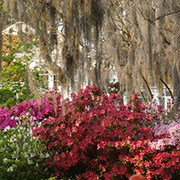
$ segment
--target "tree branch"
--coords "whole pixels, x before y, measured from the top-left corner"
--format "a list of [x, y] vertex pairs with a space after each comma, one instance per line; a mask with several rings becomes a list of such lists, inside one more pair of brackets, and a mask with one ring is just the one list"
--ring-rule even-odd
[[174, 99], [174, 97], [172, 93], [172, 92], [168, 86], [163, 80], [160, 76], [159, 77], [162, 82], [166, 87], [168, 90], [170, 94], [172, 99]]
[[179, 10], [172, 12], [159, 16], [153, 20], [149, 22], [151, 22], [152, 23], [158, 20], [167, 16], [175, 14], [180, 12], [180, 8]]
[[[50, 10], [54, 10], [48, 3], [43, 3], [43, 1], [41, 0], [39, 0], [39, 3], [43, 5], [44, 4], [46, 8]], [[60, 12], [55, 8], [55, 10], [60, 17], [63, 19], [64, 17], [62, 13]]]
[[145, 98], [142, 91], [140, 89], [138, 85], [136, 83], [136, 86], [142, 98], [144, 103], [146, 102]]
[[[128, 38], [128, 40], [127, 40], [123, 37], [123, 35], [121, 35], [121, 37], [123, 41], [128, 43], [131, 41], [129, 39], [131, 38], [131, 36], [126, 28], [126, 31], [123, 30], [124, 30], [118, 27], [117, 24], [115, 22], [111, 14], [109, 14], [110, 15], [110, 17], [115, 27], [120, 31], [123, 33], [127, 35]], [[126, 31], [127, 31], [127, 32]]]
[[153, 94], [152, 94], [149, 86], [145, 78], [142, 76], [144, 82], [148, 91], [149, 95], [149, 96], [152, 102], [153, 96]]
[[139, 7], [134, 3], [134, 4], [137, 8], [144, 19], [145, 20], [151, 23], [155, 23], [154, 22], [163, 18], [167, 16], [175, 14], [180, 12], [180, 9], [176, 11], [172, 12], [162, 15], [159, 16], [153, 20], [151, 20], [145, 16]]

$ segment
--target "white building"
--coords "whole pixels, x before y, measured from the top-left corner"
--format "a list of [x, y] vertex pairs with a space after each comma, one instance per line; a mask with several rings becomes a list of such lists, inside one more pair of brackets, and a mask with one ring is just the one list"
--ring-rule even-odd
[[[41, 69], [42, 71], [41, 76], [44, 76], [46, 83], [45, 83], [48, 87], [50, 89], [54, 86], [57, 80], [56, 81], [55, 76], [47, 67], [46, 69], [46, 65], [40, 53], [40, 51], [39, 47], [34, 46], [34, 48], [30, 50], [32, 51], [27, 53], [26, 52], [22, 50], [19, 52], [15, 54], [14, 62], [17, 59], [21, 59], [25, 61], [25, 57], [29, 57], [32, 56], [31, 63], [29, 63], [29, 66], [31, 70], [36, 69], [34, 68]], [[35, 30], [31, 27], [23, 22], [19, 21], [15, 21], [15, 22], [3, 28], [2, 35], [3, 33], [3, 38], [6, 39], [6, 35], [9, 34], [11, 34], [11, 38], [16, 40], [21, 38], [20, 37], [19, 32], [22, 31], [22, 34], [27, 35], [27, 37], [30, 37], [30, 41], [31, 40], [35, 39]], [[56, 55], [57, 56], [56, 50], [55, 49], [52, 53], [52, 59], [55, 61], [57, 61]], [[61, 57], [60, 55], [58, 58], [58, 61], [60, 61]], [[59, 50], [58, 52], [59, 56], [61, 53]], [[60, 62], [56, 64], [60, 65]]]

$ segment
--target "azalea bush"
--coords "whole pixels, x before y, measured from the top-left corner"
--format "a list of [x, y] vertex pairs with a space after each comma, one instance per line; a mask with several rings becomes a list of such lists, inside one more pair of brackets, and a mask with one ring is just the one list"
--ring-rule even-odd
[[50, 158], [51, 152], [48, 152], [44, 153], [45, 148], [41, 140], [34, 136], [32, 138], [32, 129], [34, 126], [34, 124], [30, 123], [28, 118], [27, 120], [26, 115], [24, 115], [22, 123], [17, 120], [19, 123], [14, 128], [10, 128], [10, 126], [8, 126], [3, 130], [5, 131], [0, 131], [0, 179], [15, 179], [20, 180], [24, 179], [31, 180], [36, 180], [45, 179], [49, 177], [51, 177], [51, 170], [47, 164], [46, 165], [45, 161]]
[[[30, 154], [21, 163], [28, 167], [32, 165], [36, 168], [36, 160], [44, 159], [41, 168], [41, 172], [51, 174], [52, 178], [63, 179], [103, 179], [107, 180], [114, 179], [128, 179], [133, 173], [139, 173], [143, 175], [148, 179], [164, 179], [162, 180], [176, 179], [180, 174], [179, 127], [179, 115], [175, 115], [168, 120], [169, 116], [168, 111], [164, 111], [162, 107], [153, 103], [143, 104], [138, 99], [138, 94], [133, 95], [131, 104], [125, 105], [121, 103], [121, 97], [116, 94], [107, 95], [102, 93], [99, 89], [88, 85], [85, 89], [80, 89], [77, 94], [72, 94], [71, 100], [67, 99], [61, 103], [61, 95], [53, 91], [48, 94], [45, 94], [41, 100], [30, 100], [10, 109], [0, 107], [0, 121], [1, 135], [5, 140], [2, 141], [4, 147], [9, 146], [9, 137], [7, 132], [12, 130], [13, 134], [17, 135], [16, 139], [21, 128], [24, 127], [23, 123], [26, 119], [26, 124], [30, 129], [27, 131], [23, 130], [23, 134], [33, 131], [32, 137], [28, 134], [29, 139], [35, 139], [33, 146], [39, 143], [43, 146], [41, 153], [34, 159], [29, 159]], [[7, 169], [2, 169], [2, 172], [9, 172], [14, 169], [16, 160], [12, 158], [12, 151], [8, 151], [1, 159], [1, 164]], [[22, 140], [13, 141], [21, 145], [21, 150], [26, 145], [26, 150], [21, 153], [23, 157], [32, 147], [31, 142], [22, 146]], [[42, 169], [45, 165], [48, 170]], [[34, 171], [30, 167], [28, 171]], [[12, 161], [14, 163], [7, 164]], [[27, 163], [34, 162], [31, 164]]]
[[11, 107], [11, 109], [7, 109], [9, 108], [5, 107], [0, 106], [0, 129], [4, 130], [3, 129], [8, 126], [13, 127], [15, 127], [17, 122], [16, 119], [18, 119], [22, 120], [22, 116], [28, 113], [28, 118], [32, 118], [33, 116], [33, 121], [38, 122], [42, 121], [42, 120], [51, 116], [51, 117], [55, 117], [59, 115], [61, 106], [60, 105], [60, 101], [61, 95], [54, 92], [57, 90], [54, 88], [52, 91], [47, 94], [44, 94], [41, 100], [32, 100], [32, 99], [27, 102], [20, 103], [16, 106]]
[[[156, 124], [154, 114], [152, 117], [146, 110], [147, 107], [138, 100], [136, 94], [132, 99], [132, 104], [119, 104], [120, 96], [116, 94], [112, 94], [109, 96], [101, 93], [99, 89], [89, 86], [84, 89], [80, 89], [78, 94], [72, 94], [72, 100], [67, 99], [61, 112], [57, 118], [53, 117], [48, 118], [42, 122], [41, 126], [34, 129], [32, 134], [46, 141], [46, 151], [53, 153], [53, 158], [48, 160], [47, 164], [51, 166], [55, 170], [55, 174], [58, 178], [69, 179], [75, 178], [78, 179], [103, 179], [107, 180], [114, 179], [126, 179], [131, 176], [134, 172], [143, 174], [148, 179], [170, 179], [179, 175], [180, 167], [180, 154], [176, 146], [167, 149], [159, 149], [152, 147], [150, 143], [156, 140], [155, 131], [154, 133], [153, 128]], [[147, 128], [151, 124], [151, 128]]]
[[165, 151], [167, 151], [169, 149], [175, 148], [180, 151], [180, 123], [179, 123], [174, 120], [172, 120], [172, 121], [168, 123], [160, 122], [160, 124], [156, 125], [152, 128], [152, 130], [154, 133], [154, 137], [155, 139], [151, 142], [149, 142], [149, 146], [158, 150]]
[[152, 102], [145, 103], [144, 106], [145, 104], [145, 108], [144, 110], [149, 117], [148, 119], [151, 119], [151, 121], [146, 121], [145, 120], [144, 125], [148, 127], [152, 127], [156, 125], [160, 125], [159, 124], [168, 120], [169, 124], [172, 120], [172, 118], [175, 118], [175, 114], [172, 113], [172, 115], [171, 119], [169, 119], [169, 115], [170, 111], [169, 109], [165, 109], [164, 111], [164, 107], [160, 104], [156, 103], [156, 102], [153, 98]]
[[[174, 114], [172, 111], [171, 114], [169, 109], [163, 110], [163, 107], [164, 106], [153, 103], [148, 102], [150, 103], [146, 103], [145, 106], [146, 106], [145, 111], [148, 115], [151, 120], [152, 121], [145, 121], [144, 125], [151, 129], [154, 135], [154, 140], [151, 142], [149, 142], [149, 145], [157, 150], [159, 150], [163, 151], [169, 147], [176, 147], [177, 150], [180, 150], [180, 114]], [[172, 102], [171, 100], [168, 101]]]

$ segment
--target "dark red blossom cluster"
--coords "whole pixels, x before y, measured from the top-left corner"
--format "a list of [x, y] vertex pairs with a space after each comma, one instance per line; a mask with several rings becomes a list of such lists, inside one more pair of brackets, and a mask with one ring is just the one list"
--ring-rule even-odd
[[[54, 175], [60, 178], [93, 179], [103, 179], [107, 180], [114, 179], [128, 179], [133, 173], [139, 173], [145, 176], [147, 180], [155, 178], [158, 179], [169, 180], [173, 177], [177, 176], [180, 170], [180, 154], [175, 147], [168, 148], [166, 151], [162, 151], [150, 148], [149, 142], [154, 140], [154, 135], [149, 128], [145, 127], [144, 122], [150, 119], [148, 114], [144, 111], [145, 106], [134, 95], [133, 98], [134, 104], [125, 105], [120, 103], [120, 96], [116, 94], [108, 95], [102, 94], [100, 90], [92, 86], [88, 86], [84, 89], [80, 89], [77, 94], [72, 94], [72, 100], [67, 100], [63, 103], [63, 107], [60, 106], [56, 112], [57, 116], [52, 116], [44, 120], [40, 126], [34, 129], [33, 135], [45, 140], [47, 149], [52, 155], [50, 159], [46, 162], [52, 167], [54, 167]], [[44, 113], [53, 112], [48, 110]]]

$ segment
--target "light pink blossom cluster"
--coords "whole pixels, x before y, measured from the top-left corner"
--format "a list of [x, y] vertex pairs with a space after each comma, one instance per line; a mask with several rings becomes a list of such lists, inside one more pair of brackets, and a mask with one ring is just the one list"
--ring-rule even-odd
[[161, 150], [161, 151], [165, 150], [166, 147], [171, 146], [175, 146], [177, 149], [178, 151], [180, 148], [180, 123], [178, 123], [174, 121], [173, 120], [170, 124], [166, 124], [162, 123], [160, 125], [156, 125], [156, 126], [152, 128], [153, 132], [154, 132], [155, 140], [151, 142], [149, 142], [149, 146], [152, 148], [155, 148], [157, 150]]

